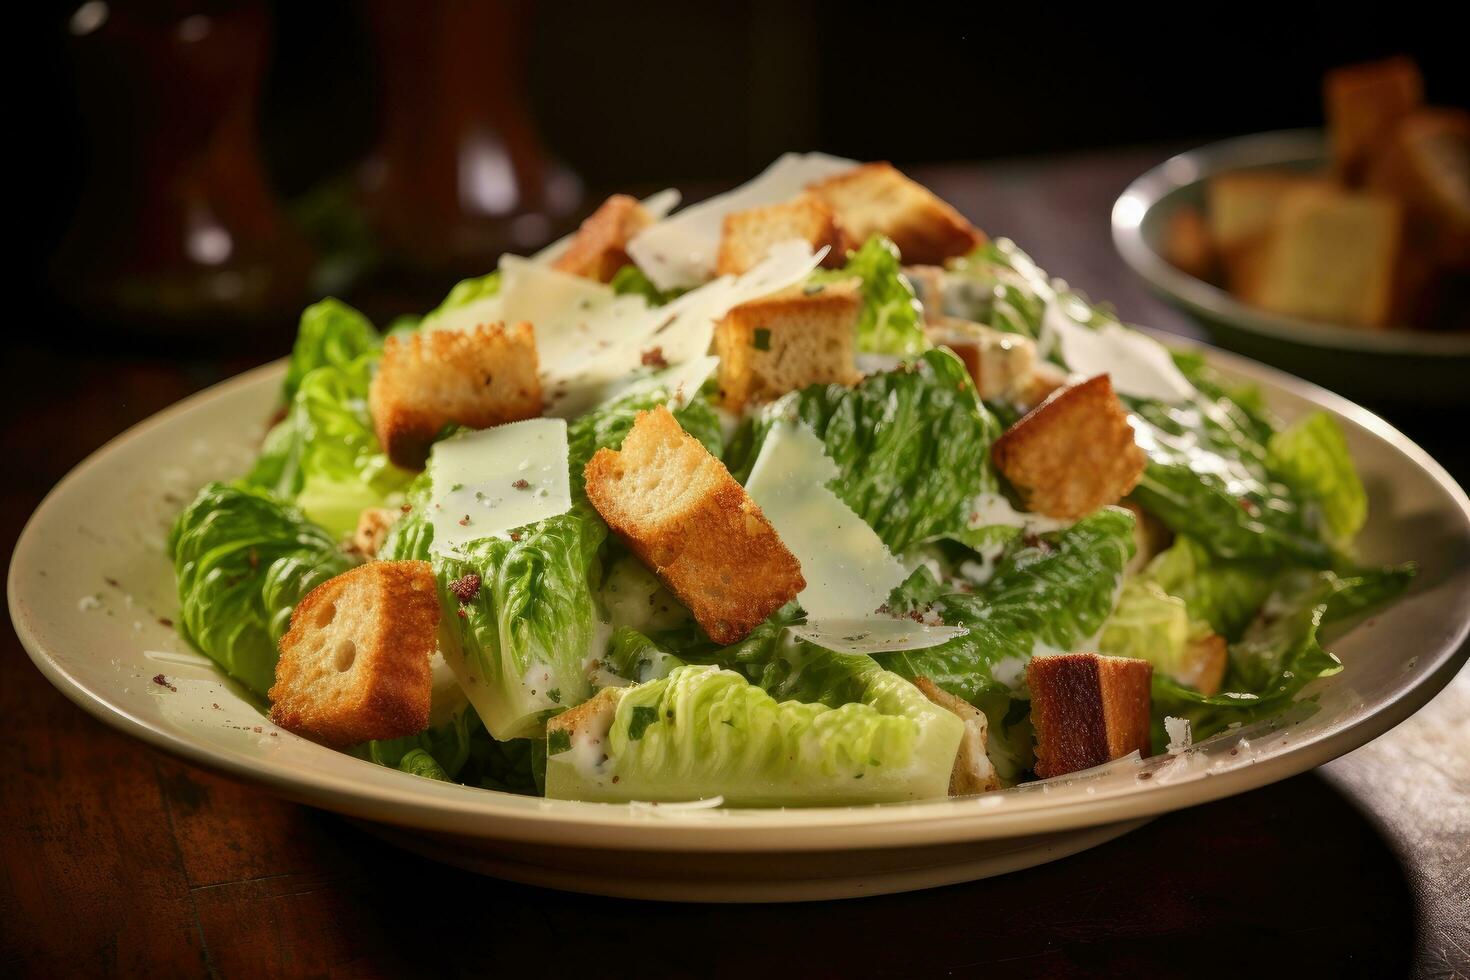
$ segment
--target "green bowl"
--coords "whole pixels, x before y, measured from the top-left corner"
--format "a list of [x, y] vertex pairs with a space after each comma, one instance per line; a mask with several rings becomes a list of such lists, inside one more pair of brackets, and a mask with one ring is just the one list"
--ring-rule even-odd
[[1248, 306], [1220, 288], [1182, 271], [1163, 258], [1162, 245], [1169, 218], [1180, 206], [1203, 206], [1206, 180], [1217, 174], [1253, 168], [1316, 169], [1325, 163], [1325, 139], [1319, 130], [1293, 130], [1258, 134], [1224, 141], [1176, 155], [1136, 179], [1114, 203], [1111, 222], [1115, 245], [1125, 262], [1160, 296], [1193, 315], [1217, 343], [1349, 395], [1367, 400], [1470, 405], [1470, 332], [1375, 331], [1278, 315]]

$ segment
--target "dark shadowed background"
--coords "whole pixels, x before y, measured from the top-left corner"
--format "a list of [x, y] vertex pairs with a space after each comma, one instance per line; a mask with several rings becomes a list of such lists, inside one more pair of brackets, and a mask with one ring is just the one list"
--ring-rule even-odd
[[[138, 189], [119, 177], [131, 157], [155, 153], [162, 130], [185, 131], [181, 117], [218, 108], [195, 79], [200, 66], [170, 72], [168, 59], [192, 43], [216, 69], [241, 53], [261, 63], [243, 86], [265, 189], [317, 254], [306, 276], [295, 276], [249, 331], [285, 343], [293, 309], [324, 288], [346, 294], [382, 318], [431, 305], [456, 277], [492, 267], [499, 248], [527, 249], [569, 228], [611, 189], [645, 190], [676, 183], [699, 194], [750, 175], [786, 149], [819, 149], [863, 159], [888, 158], [901, 165], [1051, 155], [1144, 144], [1171, 150], [1238, 133], [1319, 124], [1321, 75], [1330, 66], [1397, 53], [1411, 53], [1424, 67], [1432, 103], [1470, 104], [1462, 35], [1430, 28], [1433, 6], [1405, 4], [1358, 13], [1339, 4], [1093, 5], [1078, 10], [1035, 4], [645, 3], [338, 3], [135, 3], [52, 5], [32, 40], [45, 56], [20, 105], [44, 135], [23, 206], [40, 210], [25, 252], [46, 309], [85, 307], [79, 326], [113, 332], [112, 321], [126, 318], [132, 332], [160, 332], [149, 310], [117, 318], [117, 302], [86, 295], [137, 233], [96, 234], [98, 213], [118, 223]], [[438, 234], [393, 231], [392, 210], [432, 213], [412, 195], [467, 193], [453, 153], [442, 146], [491, 116], [510, 152], [515, 189], [480, 204], [504, 225], [450, 255], [434, 256]], [[402, 180], [363, 213], [364, 163], [387, 143]], [[152, 90], [119, 94], [141, 62], [166, 78]], [[157, 120], [140, 119], [139, 101], [169, 102]], [[70, 227], [74, 254], [54, 257]], [[978, 213], [970, 216], [991, 233], [1008, 233]], [[541, 215], [509, 227], [539, 200]], [[398, 92], [405, 109], [395, 117], [389, 92]], [[198, 15], [208, 18], [215, 32], [204, 38]]]

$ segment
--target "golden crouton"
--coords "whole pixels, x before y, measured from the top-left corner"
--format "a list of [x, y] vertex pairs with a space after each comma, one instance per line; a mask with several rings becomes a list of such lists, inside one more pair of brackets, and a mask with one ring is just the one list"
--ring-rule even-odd
[[1260, 252], [1275, 224], [1282, 201], [1288, 194], [1310, 188], [1328, 189], [1332, 185], [1324, 177], [1284, 171], [1249, 170], [1221, 174], [1210, 179], [1206, 188], [1208, 236], [1214, 246], [1215, 255], [1227, 287], [1236, 292], [1246, 289], [1255, 276]]
[[1208, 281], [1215, 277], [1216, 257], [1214, 245], [1206, 219], [1197, 207], [1186, 206], [1175, 209], [1169, 216], [1164, 229], [1161, 252], [1172, 265], [1195, 278]]
[[949, 796], [973, 795], [1002, 788], [1000, 779], [986, 752], [988, 720], [984, 713], [969, 703], [940, 688], [926, 676], [916, 676], [912, 682], [930, 702], [952, 713], [964, 722], [964, 732], [952, 770], [949, 788]]
[[862, 377], [856, 366], [855, 325], [863, 303], [857, 279], [818, 286], [798, 286], [742, 304], [730, 310], [716, 326], [714, 346], [719, 358], [719, 385], [725, 407], [737, 412], [749, 402], [768, 401], [810, 384], [854, 384]]
[[1013, 400], [1017, 394], [1027, 392], [1032, 382], [1037, 364], [1035, 343], [1030, 338], [954, 317], [944, 317], [926, 326], [926, 332], [932, 342], [949, 348], [963, 361], [982, 399], [991, 400]]
[[441, 610], [434, 573], [428, 561], [369, 562], [333, 578], [311, 591], [294, 609], [289, 630], [281, 640], [274, 684], [270, 691], [272, 721], [286, 729], [329, 746], [342, 747], [373, 739], [388, 739], [417, 734], [428, 725], [431, 689], [430, 658], [435, 648]]
[[1031, 698], [1031, 719], [1036, 737], [1035, 774], [1041, 778], [1049, 778], [1093, 767], [1138, 751], [1143, 757], [1150, 755], [1151, 665], [1146, 660], [1100, 656], [1092, 652], [1032, 657], [1025, 671]]
[[1395, 271], [1400, 242], [1402, 217], [1399, 205], [1390, 199], [1317, 187], [1290, 192], [1281, 200], [1275, 222], [1249, 277], [1235, 285], [1242, 299], [1263, 309], [1287, 315], [1363, 327], [1386, 327], [1393, 308]]
[[814, 252], [824, 246], [830, 248], [822, 263], [830, 267], [841, 266], [845, 260], [844, 238], [829, 207], [819, 198], [807, 193], [783, 203], [732, 213], [725, 217], [717, 263], [717, 273], [721, 275], [744, 273], [762, 260], [773, 245], [792, 239], [802, 239], [810, 244]]
[[590, 699], [550, 718], [545, 725], [548, 736], [561, 731], [585, 740], [595, 746], [605, 737], [614, 720], [618, 704], [625, 692], [624, 688], [611, 687], [603, 689]]
[[1134, 527], [1133, 534], [1135, 545], [1134, 555], [1125, 568], [1125, 574], [1131, 575], [1140, 572], [1154, 557], [1172, 544], [1174, 535], [1171, 529], [1159, 519], [1132, 500], [1123, 500], [1118, 504], [1134, 515]]
[[1359, 180], [1373, 150], [1389, 133], [1397, 122], [1422, 104], [1423, 98], [1423, 77], [1411, 58], [1397, 57], [1382, 61], [1348, 66], [1329, 72], [1324, 79], [1325, 112], [1330, 137], [1333, 168], [1339, 178], [1351, 184]]
[[1209, 633], [1192, 641], [1187, 648], [1185, 658], [1178, 668], [1170, 673], [1172, 679], [1196, 689], [1205, 696], [1213, 696], [1220, 691], [1228, 663], [1228, 645], [1226, 639], [1219, 634]]
[[553, 264], [555, 269], [600, 282], [609, 282], [619, 269], [631, 262], [626, 250], [627, 243], [639, 232], [653, 222], [652, 217], [635, 198], [621, 194], [611, 196], [590, 216], [583, 222], [567, 249]]
[[369, 403], [378, 439], [394, 464], [408, 468], [421, 468], [438, 433], [450, 422], [478, 429], [542, 415], [542, 397], [533, 327], [525, 322], [508, 329], [503, 324], [481, 325], [466, 331], [430, 331], [386, 339], [380, 365], [371, 385]]
[[848, 239], [858, 245], [876, 233], [893, 240], [906, 264], [942, 264], [945, 259], [966, 254], [985, 241], [985, 236], [951, 206], [886, 162], [877, 162], [859, 166], [814, 184], [809, 189], [830, 206]]
[[1445, 268], [1470, 269], [1470, 113], [1452, 109], [1421, 109], [1404, 118], [1374, 151], [1367, 166], [1366, 185], [1371, 191], [1398, 199], [1405, 208], [1407, 242], [1414, 251], [1412, 259]]
[[376, 556], [384, 541], [390, 528], [403, 513], [399, 508], [388, 508], [370, 507], [362, 510], [350, 544], [353, 550], [370, 559]]
[[1119, 500], [1136, 485], [1148, 461], [1143, 451], [1137, 446], [1123, 406], [1116, 397], [1108, 375], [1102, 375], [1060, 390], [1009, 428], [992, 446], [992, 456], [998, 468], [1022, 495], [1029, 510], [1057, 518], [1076, 519]]
[[799, 565], [762, 512], [720, 461], [682, 429], [665, 406], [639, 414], [620, 451], [601, 448], [585, 466], [586, 492], [590, 502], [614, 532], [688, 608], [711, 639], [722, 644], [736, 643], [806, 586]]
[[1038, 360], [1025, 384], [1013, 393], [1012, 400], [1015, 406], [1023, 410], [1028, 410], [1040, 404], [1067, 384], [1068, 378], [1067, 372], [1051, 362]]

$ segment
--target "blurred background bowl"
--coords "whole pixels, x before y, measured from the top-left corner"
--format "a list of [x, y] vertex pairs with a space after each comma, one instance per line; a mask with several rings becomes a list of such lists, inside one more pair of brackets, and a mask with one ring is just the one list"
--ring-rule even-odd
[[1267, 312], [1246, 304], [1225, 290], [1178, 269], [1163, 256], [1164, 235], [1172, 215], [1182, 207], [1203, 207], [1207, 180], [1222, 173], [1260, 168], [1315, 170], [1326, 165], [1326, 146], [1321, 131], [1306, 129], [1262, 133], [1218, 142], [1173, 156], [1136, 179], [1115, 202], [1111, 218], [1114, 243], [1125, 262], [1160, 296], [1194, 316], [1215, 342], [1348, 395], [1376, 400], [1454, 405], [1470, 404], [1470, 332], [1447, 333], [1404, 329], [1376, 330], [1311, 321]]

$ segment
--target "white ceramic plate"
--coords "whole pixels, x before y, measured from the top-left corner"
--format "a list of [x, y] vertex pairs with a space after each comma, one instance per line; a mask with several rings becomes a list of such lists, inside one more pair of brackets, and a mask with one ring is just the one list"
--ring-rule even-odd
[[177, 602], [163, 540], [172, 517], [205, 479], [234, 477], [249, 461], [276, 396], [284, 365], [267, 365], [196, 395], [118, 437], [79, 466], [43, 501], [19, 540], [9, 571], [9, 606], [18, 634], [38, 667], [66, 696], [103, 721], [179, 757], [294, 799], [368, 822], [377, 833], [424, 854], [516, 880], [612, 895], [722, 901], [823, 899], [904, 890], [998, 874], [1061, 857], [1116, 836], [1160, 813], [1248, 790], [1319, 765], [1376, 737], [1426, 703], [1465, 660], [1470, 629], [1470, 503], [1448, 475], [1422, 451], [1379, 418], [1321, 390], [1234, 356], [1211, 352], [1211, 361], [1228, 374], [1261, 383], [1272, 406], [1287, 418], [1324, 406], [1340, 416], [1369, 492], [1373, 514], [1360, 542], [1366, 561], [1419, 561], [1422, 570], [1409, 595], [1329, 643], [1347, 667], [1318, 686], [1319, 709], [1226, 734], [1178, 756], [1121, 762], [1082, 774], [979, 797], [912, 804], [797, 810], [740, 810], [548, 801], [452, 785], [392, 771], [321, 747], [273, 727], [169, 627]]

